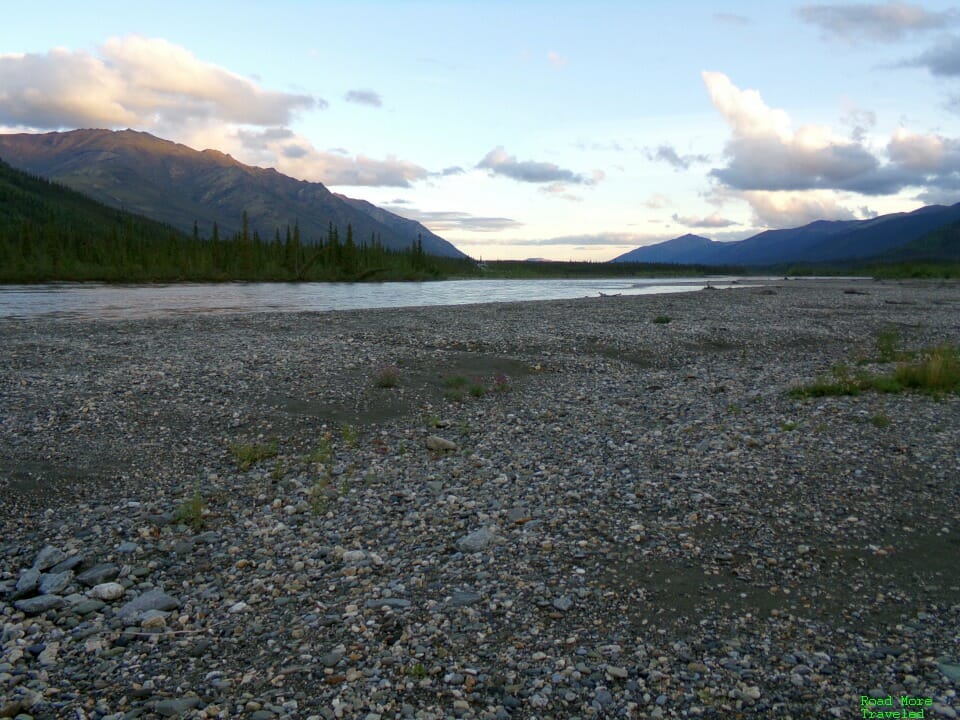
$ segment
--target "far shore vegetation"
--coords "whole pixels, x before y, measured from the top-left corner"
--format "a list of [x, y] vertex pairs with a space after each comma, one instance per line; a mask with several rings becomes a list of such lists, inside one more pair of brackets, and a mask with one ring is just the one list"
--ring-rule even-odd
[[26, 283], [95, 281], [120, 283], [253, 281], [258, 282], [342, 282], [489, 278], [498, 279], [745, 276], [813, 276], [856, 275], [883, 278], [960, 278], [960, 262], [917, 259], [905, 262], [757, 267], [595, 262], [511, 261], [478, 262], [468, 258], [439, 257], [425, 253], [419, 238], [403, 251], [383, 247], [376, 236], [357, 239], [350, 224], [343, 228], [330, 224], [324, 238], [302, 238], [298, 225], [277, 227], [268, 238], [249, 228], [245, 212], [240, 220], [240, 230], [223, 236], [214, 223], [210, 237], [200, 235], [196, 223], [191, 234], [137, 215], [107, 207], [61, 185], [21, 173], [0, 161], [0, 283]]

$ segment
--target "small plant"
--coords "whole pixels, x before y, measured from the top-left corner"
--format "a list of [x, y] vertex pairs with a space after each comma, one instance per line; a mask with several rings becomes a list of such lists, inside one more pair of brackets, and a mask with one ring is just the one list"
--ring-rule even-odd
[[483, 397], [487, 393], [487, 389], [478, 379], [469, 385], [468, 390], [469, 393], [472, 397], [477, 398]]
[[666, 315], [658, 315], [651, 321], [655, 324], [666, 324], [671, 322], [672, 318]]
[[444, 379], [444, 385], [448, 388], [462, 388], [468, 384], [468, 381], [466, 377], [462, 375], [453, 375]]
[[201, 530], [205, 521], [203, 516], [206, 506], [198, 484], [194, 490], [193, 494], [179, 506], [175, 516], [177, 521], [187, 525], [195, 531]]
[[251, 444], [241, 443], [235, 443], [230, 446], [230, 450], [240, 469], [244, 471], [249, 469], [252, 465], [265, 459], [277, 457], [278, 451], [278, 446], [275, 440], [268, 443]]
[[798, 425], [795, 421], [785, 421], [780, 424], [781, 430], [788, 432], [792, 431], [796, 429]]
[[503, 373], [498, 373], [494, 378], [494, 384], [493, 391], [500, 393], [508, 392], [510, 389], [509, 378]]
[[329, 501], [328, 488], [330, 480], [328, 475], [323, 475], [317, 479], [308, 492], [308, 499], [311, 510], [315, 515], [322, 515], [326, 513], [329, 507]]
[[427, 671], [425, 667], [422, 663], [419, 662], [412, 665], [408, 670], [408, 674], [413, 678], [419, 680], [425, 679], [427, 676]]
[[880, 412], [871, 416], [870, 420], [873, 425], [878, 428], [882, 429], [887, 427], [891, 424], [891, 420], [885, 413]]
[[428, 414], [425, 418], [425, 424], [428, 429], [436, 428], [441, 426], [442, 420], [439, 414]]
[[466, 393], [463, 389], [459, 388], [448, 388], [444, 393], [444, 398], [452, 402], [458, 402], [462, 401], [466, 397]]
[[341, 435], [348, 448], [353, 448], [356, 446], [358, 438], [358, 432], [351, 424], [344, 424], [341, 429]]
[[887, 363], [898, 359], [898, 354], [897, 347], [899, 343], [898, 335], [895, 329], [891, 327], [884, 330], [879, 333], [876, 340], [876, 348], [878, 355], [878, 361], [882, 363]]
[[400, 371], [396, 365], [388, 365], [379, 369], [375, 378], [375, 385], [380, 388], [392, 388], [398, 386]]
[[307, 461], [312, 463], [321, 464], [328, 464], [333, 458], [333, 454], [332, 437], [331, 433], [327, 432], [322, 436], [316, 449], [307, 456]]
[[271, 472], [271, 478], [277, 481], [282, 480], [284, 476], [284, 467], [282, 462], [278, 459], [277, 459]]

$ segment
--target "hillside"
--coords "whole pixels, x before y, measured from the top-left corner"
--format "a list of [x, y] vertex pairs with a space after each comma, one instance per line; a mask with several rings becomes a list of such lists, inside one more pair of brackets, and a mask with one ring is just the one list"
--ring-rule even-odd
[[923, 240], [927, 236], [960, 221], [960, 203], [950, 206], [928, 206], [909, 213], [894, 213], [866, 220], [838, 221], [819, 220], [797, 228], [769, 230], [737, 242], [720, 243], [697, 236], [687, 235], [660, 243], [637, 248], [614, 259], [610, 262], [663, 262], [680, 264], [766, 266], [796, 263], [847, 263], [890, 258], [944, 260], [955, 259], [956, 249], [947, 238], [936, 242]]
[[365, 203], [333, 194], [323, 184], [293, 179], [274, 170], [245, 165], [216, 150], [199, 151], [137, 131], [77, 130], [63, 133], [0, 135], [0, 159], [26, 172], [59, 182], [112, 207], [125, 209], [192, 233], [195, 221], [202, 236], [210, 237], [215, 222], [222, 237], [240, 230], [244, 211], [248, 216], [250, 230], [265, 239], [273, 238], [277, 229], [284, 236], [286, 227], [298, 224], [304, 242], [309, 244], [325, 240], [331, 223], [343, 233], [350, 224], [358, 244], [375, 238], [388, 250], [406, 250], [421, 237], [424, 252], [431, 255], [464, 258], [465, 254], [421, 225]]

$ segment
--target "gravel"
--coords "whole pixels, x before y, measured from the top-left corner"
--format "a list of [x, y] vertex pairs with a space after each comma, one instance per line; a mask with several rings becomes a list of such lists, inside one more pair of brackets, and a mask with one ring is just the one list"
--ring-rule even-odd
[[[927, 717], [955, 717], [960, 676], [960, 398], [913, 393], [795, 400], [787, 392], [844, 362], [878, 372], [876, 337], [893, 328], [907, 350], [960, 340], [960, 288], [954, 282], [786, 281], [686, 294], [377, 311], [180, 317], [132, 321], [0, 320], [0, 717], [403, 718], [861, 717], [861, 696], [929, 699]], [[397, 387], [376, 386], [384, 367], [398, 367]], [[247, 466], [234, 456], [240, 445], [264, 450]]]

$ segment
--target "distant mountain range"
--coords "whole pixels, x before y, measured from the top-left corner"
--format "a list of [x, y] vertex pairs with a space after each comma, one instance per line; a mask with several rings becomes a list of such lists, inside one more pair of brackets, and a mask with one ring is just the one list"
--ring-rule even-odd
[[309, 244], [326, 238], [330, 222], [337, 226], [342, 242], [349, 223], [357, 243], [369, 242], [375, 236], [386, 249], [406, 250], [421, 237], [424, 253], [447, 257], [468, 257], [454, 246], [416, 222], [390, 213], [369, 203], [330, 192], [323, 184], [297, 180], [270, 169], [247, 166], [216, 150], [199, 151], [137, 131], [77, 130], [63, 133], [0, 135], [0, 158], [13, 167], [62, 184], [107, 205], [129, 211], [191, 233], [196, 222], [202, 236], [210, 236], [215, 222], [222, 237], [230, 236], [241, 228], [243, 212], [247, 213], [250, 232], [257, 231], [264, 240], [272, 239], [278, 227], [283, 238], [287, 226], [299, 225], [302, 241]]
[[950, 206], [932, 205], [907, 213], [890, 214], [867, 220], [839, 221], [820, 220], [798, 228], [766, 231], [737, 242], [717, 242], [704, 237], [689, 234], [657, 244], [637, 248], [615, 258], [610, 262], [635, 262], [680, 264], [762, 266], [801, 263], [831, 263], [838, 264], [868, 261], [921, 260], [955, 260], [960, 258], [960, 203]]

